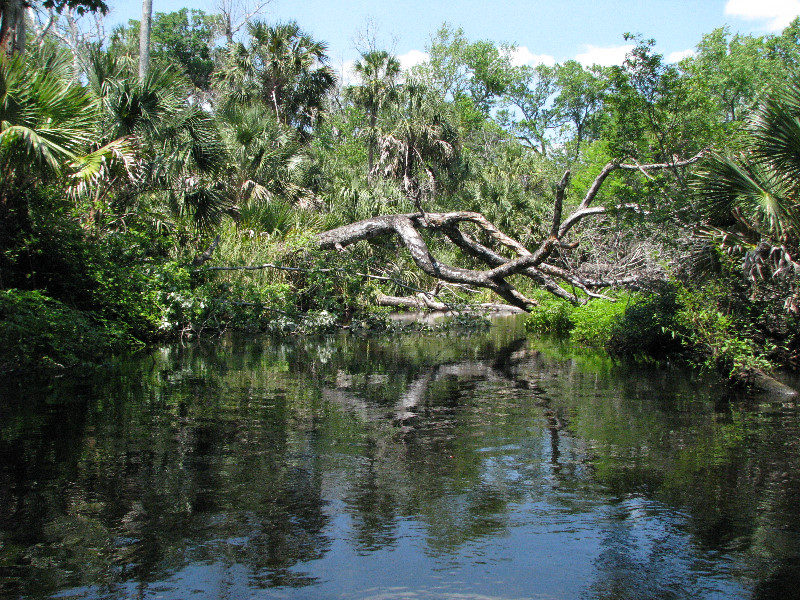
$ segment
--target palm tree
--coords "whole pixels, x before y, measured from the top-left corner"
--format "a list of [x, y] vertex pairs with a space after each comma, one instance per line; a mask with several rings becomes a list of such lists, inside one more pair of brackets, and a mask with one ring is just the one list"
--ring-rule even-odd
[[189, 83], [172, 69], [152, 69], [141, 81], [116, 70], [115, 66], [102, 61], [90, 69], [89, 82], [100, 92], [103, 109], [102, 134], [105, 139], [126, 139], [139, 151], [135, 179], [115, 182], [120, 184], [114, 195], [113, 208], [120, 213], [136, 205], [161, 219], [164, 213], [187, 218], [199, 229], [207, 229], [217, 225], [232, 206], [230, 195], [217, 176], [226, 163], [225, 150], [211, 116], [199, 106], [185, 103]]
[[439, 96], [425, 84], [414, 80], [409, 80], [404, 86], [402, 98], [393, 116], [394, 125], [378, 139], [380, 158], [374, 169], [386, 177], [400, 181], [404, 193], [415, 205], [420, 212], [424, 213], [423, 200], [435, 196], [437, 184], [458, 165], [460, 154], [460, 144], [457, 129], [452, 123], [446, 107]]
[[401, 71], [399, 60], [384, 50], [373, 50], [361, 54], [361, 59], [355, 63], [354, 70], [361, 80], [361, 84], [357, 86], [352, 86], [347, 90], [354, 103], [364, 109], [368, 123], [368, 173], [372, 173], [374, 164], [374, 155], [377, 144], [377, 122], [379, 113], [385, 105], [398, 99], [398, 81]]
[[17, 55], [0, 60], [0, 246], [7, 247], [16, 236], [31, 229], [30, 214], [48, 194], [63, 198], [85, 196], [90, 188], [95, 190], [99, 182], [111, 176], [127, 179], [136, 154], [126, 139], [115, 138], [99, 143], [100, 103], [90, 90], [74, 82], [70, 55], [46, 45], [34, 48], [25, 56]]
[[62, 174], [69, 163], [90, 145], [98, 106], [85, 89], [72, 84], [65, 75], [67, 67], [64, 61], [56, 62], [53, 70], [46, 71], [34, 68], [18, 55], [0, 61], [0, 202], [5, 202], [12, 189], [20, 189], [48, 177]]
[[297, 133], [273, 120], [264, 118], [260, 106], [245, 106], [229, 105], [217, 113], [217, 120], [227, 152], [228, 162], [226, 169], [227, 185], [235, 199], [238, 211], [252, 211], [276, 201], [284, 201], [294, 205], [308, 203], [314, 196], [306, 185], [305, 178], [310, 162], [307, 149], [301, 142]]
[[85, 88], [73, 82], [70, 57], [54, 48], [47, 47], [36, 49], [24, 57], [17, 55], [0, 61], [0, 204], [7, 206], [25, 197], [28, 188], [66, 179], [66, 186], [82, 185], [96, 177], [116, 157], [127, 163], [132, 157], [131, 149], [121, 139], [109, 139], [104, 146], [96, 143], [100, 106], [96, 98]]
[[291, 126], [303, 134], [307, 134], [323, 109], [326, 96], [335, 86], [336, 80], [333, 71], [327, 64], [327, 44], [316, 41], [300, 29], [295, 21], [273, 25], [257, 21], [247, 25], [250, 37], [247, 47], [241, 43], [230, 45], [227, 54], [226, 67], [218, 77], [232, 90], [231, 97], [234, 101], [247, 102], [257, 98], [264, 102], [282, 124]]
[[701, 209], [710, 227], [708, 232], [723, 236], [728, 248], [737, 247], [745, 250], [745, 265], [752, 278], [769, 266], [774, 274], [800, 273], [800, 265], [796, 260], [800, 246], [800, 79], [795, 79], [760, 102], [748, 122], [747, 137], [748, 149], [733, 156], [713, 155], [698, 180], [697, 188], [703, 204]]

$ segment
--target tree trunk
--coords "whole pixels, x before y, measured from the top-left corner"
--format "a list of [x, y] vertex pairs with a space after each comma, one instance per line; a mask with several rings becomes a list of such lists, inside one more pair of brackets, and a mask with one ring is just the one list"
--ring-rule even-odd
[[23, 54], [25, 49], [26, 35], [25, 6], [24, 0], [0, 0], [0, 47], [4, 53], [8, 56], [15, 54]]
[[375, 146], [377, 123], [377, 115], [375, 111], [369, 112], [369, 122], [370, 136], [368, 140], [368, 171], [367, 169], [368, 179], [371, 181], [373, 177], [374, 160]]
[[420, 293], [415, 296], [408, 296], [404, 297], [390, 296], [381, 293], [376, 296], [376, 305], [381, 306], [400, 308], [405, 308], [415, 310], [456, 311], [501, 312], [519, 313], [526, 312], [518, 307], [505, 304], [493, 303], [482, 303], [478, 305], [472, 305], [464, 309], [436, 300], [432, 294]]
[[152, 0], [143, 0], [142, 5], [142, 18], [140, 26], [139, 47], [139, 76], [140, 82], [144, 80], [148, 73], [150, 65], [150, 39], [152, 19]]

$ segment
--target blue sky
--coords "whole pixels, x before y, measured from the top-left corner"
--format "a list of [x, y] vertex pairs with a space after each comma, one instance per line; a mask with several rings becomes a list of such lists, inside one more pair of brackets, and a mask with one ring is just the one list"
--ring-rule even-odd
[[[340, 68], [357, 58], [356, 41], [361, 33], [372, 31], [380, 46], [394, 51], [407, 65], [419, 60], [431, 36], [444, 21], [461, 28], [469, 39], [513, 43], [519, 47], [516, 61], [528, 63], [562, 61], [575, 58], [586, 64], [612, 64], [621, 60], [626, 50], [624, 32], [640, 33], [657, 41], [657, 50], [669, 58], [676, 59], [692, 49], [705, 33], [727, 24], [733, 32], [759, 35], [779, 31], [800, 13], [800, 0], [460, 0], [409, 0], [388, 2], [381, 0], [271, 0], [260, 13], [268, 21], [293, 19], [317, 39], [327, 42], [333, 65]], [[110, 0], [111, 13], [106, 20], [109, 25], [141, 17], [141, 2], [128, 0]], [[153, 0], [154, 12], [169, 12], [185, 6], [215, 13], [216, 0]]]

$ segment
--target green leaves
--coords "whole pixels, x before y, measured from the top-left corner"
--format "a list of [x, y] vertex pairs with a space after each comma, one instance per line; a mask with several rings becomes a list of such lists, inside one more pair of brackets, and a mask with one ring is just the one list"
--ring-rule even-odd
[[796, 246], [800, 232], [800, 215], [798, 201], [800, 190], [800, 86], [796, 80], [787, 84], [760, 103], [749, 122], [747, 132], [750, 150], [728, 157], [717, 155], [711, 157], [704, 171], [700, 174], [696, 186], [703, 203], [701, 210], [712, 225], [737, 229], [744, 228], [750, 243], [757, 244], [761, 238], [773, 245], [789, 243]]
[[460, 160], [460, 141], [457, 129], [453, 124], [447, 107], [435, 91], [421, 81], [408, 79], [403, 89], [403, 95], [397, 107], [392, 128], [384, 132], [379, 141], [380, 159], [376, 167], [386, 177], [400, 181], [404, 192], [411, 200], [419, 205], [422, 196], [434, 196], [436, 184], [443, 182]]
[[800, 75], [766, 98], [757, 108], [751, 120], [750, 132], [755, 144], [753, 152], [759, 162], [771, 165], [793, 189], [795, 193], [800, 191]]
[[230, 45], [224, 57], [225, 66], [218, 76], [218, 88], [228, 100], [237, 103], [247, 103], [257, 99], [268, 107], [278, 121], [293, 128], [307, 137], [323, 110], [327, 93], [333, 90], [336, 80], [332, 69], [328, 66], [327, 45], [314, 39], [300, 29], [295, 21], [273, 25], [260, 21], [249, 23], [248, 30], [250, 38], [247, 44], [238, 43]]
[[[232, 196], [217, 179], [227, 164], [227, 153], [213, 118], [200, 106], [187, 102], [188, 82], [172, 68], [151, 69], [144, 80], [124, 76], [101, 53], [94, 57], [97, 85], [102, 95], [103, 115], [101, 126], [105, 144], [97, 153], [105, 149], [106, 156], [123, 157], [133, 176], [123, 179], [117, 178], [99, 179], [99, 156], [93, 153], [82, 163], [86, 169], [83, 180], [90, 176], [97, 185], [105, 185], [116, 193], [112, 200], [112, 209], [123, 210], [145, 206], [149, 201], [153, 213], [171, 213], [172, 217], [184, 218], [200, 231], [217, 227], [232, 204]], [[136, 149], [135, 159], [123, 150]]]
[[705, 170], [698, 176], [699, 186], [699, 195], [703, 202], [701, 209], [712, 225], [729, 226], [735, 223], [748, 228], [754, 233], [763, 232], [779, 238], [793, 228], [797, 228], [797, 219], [796, 210], [789, 198], [785, 180], [777, 175], [773, 170], [744, 154], [740, 154], [733, 157], [713, 156]]
[[514, 77], [514, 68], [511, 63], [510, 54], [512, 48], [507, 46], [498, 47], [494, 42], [487, 40], [469, 42], [461, 28], [453, 29], [446, 22], [436, 33], [428, 50], [430, 58], [424, 70], [426, 79], [446, 98], [451, 98], [457, 102], [462, 98], [469, 98], [474, 106], [486, 117], [511, 84]]
[[238, 207], [245, 208], [252, 204], [259, 204], [281, 199], [293, 203], [309, 200], [313, 197], [305, 177], [310, 158], [307, 149], [296, 133], [268, 116], [265, 118], [263, 107], [256, 105], [247, 107], [231, 104], [217, 114], [218, 122], [227, 153], [226, 171], [229, 176], [228, 185]]
[[18, 180], [25, 176], [41, 179], [50, 175], [58, 175], [87, 148], [91, 139], [91, 126], [96, 121], [97, 105], [84, 89], [59, 77], [31, 67], [20, 56], [0, 61], [0, 171], [10, 178]]

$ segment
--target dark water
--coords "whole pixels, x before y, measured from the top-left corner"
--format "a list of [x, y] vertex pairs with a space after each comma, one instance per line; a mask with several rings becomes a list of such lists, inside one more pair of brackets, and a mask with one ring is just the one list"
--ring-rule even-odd
[[731, 396], [724, 387], [680, 371], [625, 367], [600, 358], [571, 357], [562, 349], [526, 337], [514, 319], [500, 322], [488, 334], [444, 334], [376, 340], [349, 336], [277, 341], [228, 338], [190, 347], [166, 347], [125, 364], [117, 374], [77, 384], [56, 379], [45, 386], [4, 382], [0, 395], [0, 598], [197, 598], [560, 599], [799, 598], [800, 588], [800, 408], [777, 398]]

